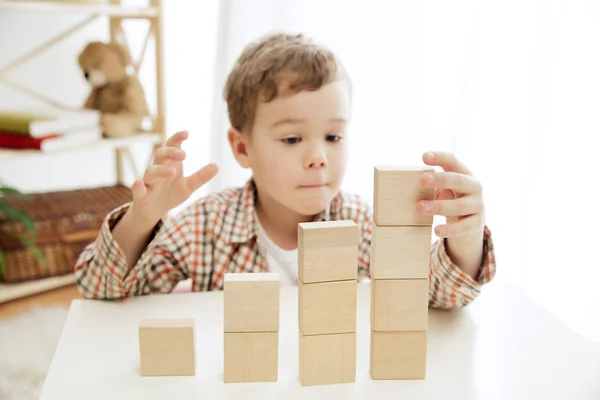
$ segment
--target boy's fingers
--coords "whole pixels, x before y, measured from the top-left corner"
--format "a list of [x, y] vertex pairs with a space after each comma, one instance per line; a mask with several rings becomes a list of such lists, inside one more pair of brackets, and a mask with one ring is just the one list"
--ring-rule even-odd
[[186, 178], [186, 183], [189, 190], [193, 192], [209, 181], [215, 176], [218, 171], [218, 165], [212, 163], [205, 166], [195, 173]]
[[464, 216], [481, 213], [483, 210], [483, 202], [478, 197], [472, 196], [466, 196], [455, 199], [449, 200], [421, 201], [418, 204], [418, 211], [423, 214], [430, 215], [439, 215], [449, 217], [460, 216]]
[[175, 147], [180, 148], [181, 144], [188, 136], [188, 132], [186, 131], [179, 131], [173, 135], [169, 138], [167, 140], [164, 147]]
[[472, 175], [470, 171], [461, 161], [456, 158], [454, 154], [447, 152], [428, 152], [423, 154], [423, 160], [426, 165], [433, 166], [438, 166], [443, 167], [444, 171], [451, 172], [456, 172], [468, 175]]
[[452, 190], [443, 188], [444, 189], [437, 189], [435, 195], [434, 199], [437, 200], [450, 200], [456, 198], [455, 194]]
[[428, 172], [421, 175], [420, 181], [424, 186], [448, 189], [464, 194], [476, 193], [481, 191], [482, 189], [480, 182], [473, 176], [455, 172], [436, 172], [432, 173]]
[[175, 147], [164, 147], [157, 150], [154, 156], [154, 164], [166, 164], [170, 161], [182, 161], [185, 159], [186, 155], [185, 151]]
[[133, 200], [139, 200], [145, 196], [146, 192], [147, 192], [146, 187], [143, 181], [138, 179], [134, 181], [131, 188], [132, 192]]
[[150, 165], [147, 169], [144, 175], [144, 182], [148, 185], [152, 185], [163, 179], [167, 178], [171, 178], [175, 176], [176, 172], [175, 168], [166, 166], [158, 165]]
[[482, 230], [484, 225], [482, 214], [478, 214], [469, 216], [458, 221], [436, 226], [434, 230], [435, 234], [441, 237], [453, 237], [460, 236], [481, 230]]

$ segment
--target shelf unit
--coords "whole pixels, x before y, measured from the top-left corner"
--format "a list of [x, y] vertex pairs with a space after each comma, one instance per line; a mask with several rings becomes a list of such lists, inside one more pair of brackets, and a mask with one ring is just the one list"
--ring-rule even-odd
[[[0, 150], [0, 162], [14, 160], [18, 158], [55, 155], [77, 150], [111, 149], [115, 151], [117, 182], [124, 182], [125, 163], [128, 163], [135, 176], [140, 176], [129, 148], [140, 143], [153, 143], [153, 152], [165, 142], [165, 115], [163, 65], [164, 61], [162, 23], [162, 0], [147, 0], [147, 7], [130, 7], [120, 0], [91, 0], [87, 1], [49, 0], [28, 1], [24, 0], [0, 0], [0, 12], [45, 13], [64, 13], [89, 15], [86, 19], [55, 36], [47, 39], [44, 43], [0, 69], [0, 85], [4, 84], [61, 109], [69, 110], [73, 109], [22, 85], [7, 79], [6, 74], [44, 51], [60, 42], [101, 17], [107, 18], [110, 35], [110, 41], [119, 43], [126, 49], [135, 74], [137, 75], [144, 60], [146, 50], [152, 39], [155, 47], [156, 97], [156, 115], [148, 115], [152, 123], [151, 132], [142, 132], [131, 137], [114, 139], [103, 139], [90, 143], [76, 145], [71, 148], [49, 153], [19, 150]], [[73, 274], [55, 277], [20, 283], [0, 283], [0, 303], [28, 296], [75, 283], [75, 278]], [[149, 25], [139, 60], [134, 60], [123, 28], [123, 22], [132, 19], [148, 19]]]
[[53, 277], [37, 280], [20, 283], [7, 284], [5, 283], [0, 283], [0, 304], [28, 296], [59, 288], [66, 286], [76, 284], [76, 279], [73, 273], [68, 275]]

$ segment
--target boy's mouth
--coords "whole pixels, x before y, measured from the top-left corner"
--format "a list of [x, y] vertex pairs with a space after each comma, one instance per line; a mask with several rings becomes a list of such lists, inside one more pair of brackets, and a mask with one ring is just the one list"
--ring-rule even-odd
[[312, 189], [321, 188], [327, 185], [324, 183], [320, 183], [322, 184], [318, 184], [302, 185], [298, 187], [301, 189]]

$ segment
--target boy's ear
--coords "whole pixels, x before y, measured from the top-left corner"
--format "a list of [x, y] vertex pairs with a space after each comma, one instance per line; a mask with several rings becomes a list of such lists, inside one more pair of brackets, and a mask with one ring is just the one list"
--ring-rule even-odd
[[228, 131], [228, 141], [231, 147], [232, 152], [234, 157], [242, 168], [249, 168], [250, 164], [247, 151], [247, 140], [245, 136], [239, 131], [235, 127], [230, 127]]

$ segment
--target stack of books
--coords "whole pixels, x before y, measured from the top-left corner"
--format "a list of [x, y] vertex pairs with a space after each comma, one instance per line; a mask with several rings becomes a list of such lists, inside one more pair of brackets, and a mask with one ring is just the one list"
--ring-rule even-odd
[[0, 149], [31, 150], [37, 150], [43, 152], [51, 152], [75, 147], [102, 139], [102, 130], [100, 126], [100, 113], [92, 110], [84, 110], [73, 112], [44, 112], [16, 110], [0, 110]]

